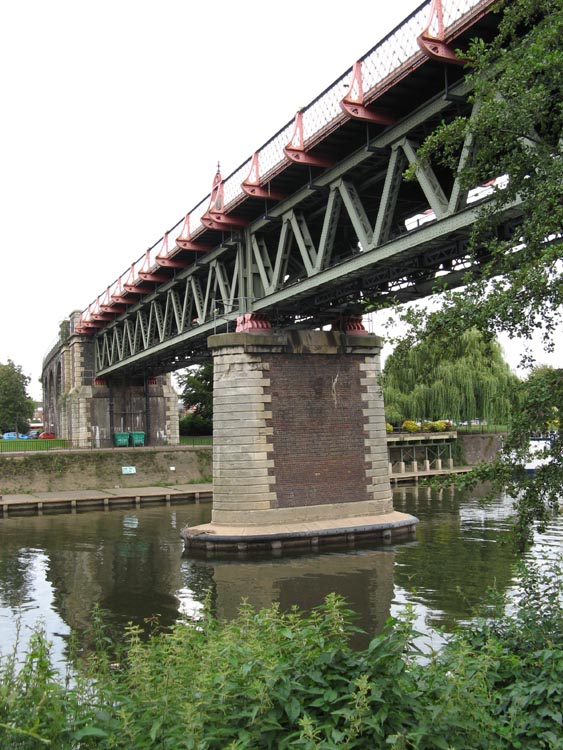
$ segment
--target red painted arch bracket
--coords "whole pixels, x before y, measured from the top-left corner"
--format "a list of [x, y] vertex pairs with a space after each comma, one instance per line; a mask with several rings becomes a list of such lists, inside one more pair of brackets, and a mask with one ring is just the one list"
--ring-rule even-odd
[[361, 317], [349, 316], [351, 317], [344, 317], [332, 324], [332, 331], [340, 331], [349, 335], [364, 335], [368, 333], [364, 325]]
[[95, 333], [98, 330], [105, 327], [105, 324], [101, 322], [91, 321], [85, 321], [74, 329], [76, 333], [90, 335]]
[[152, 287], [144, 287], [141, 285], [137, 284], [137, 279], [138, 277], [135, 270], [135, 262], [131, 266], [130, 272], [127, 281], [123, 284], [123, 288], [127, 293], [137, 295], [141, 295], [146, 294], [152, 291]]
[[364, 97], [362, 73], [362, 61], [356, 61], [352, 69], [352, 77], [350, 82], [348, 94], [340, 101], [340, 108], [352, 118], [384, 125], [391, 125], [395, 123], [397, 119], [388, 113], [381, 110], [368, 109], [364, 102]]
[[210, 229], [227, 230], [244, 228], [249, 224], [248, 220], [224, 214], [224, 213], [216, 211], [208, 211], [200, 218], [203, 225]]
[[210, 199], [208, 208], [201, 218], [202, 224], [208, 228], [221, 230], [226, 229], [239, 229], [247, 226], [249, 222], [247, 220], [226, 214], [224, 208], [224, 183], [218, 166], [212, 185]]
[[417, 40], [420, 48], [429, 58], [462, 66], [466, 64], [466, 59], [457, 56], [454, 50], [441, 40], [433, 38], [422, 33]]
[[168, 274], [164, 273], [158, 273], [151, 270], [151, 266], [150, 249], [147, 249], [145, 256], [145, 260], [142, 268], [138, 274], [139, 278], [144, 281], [157, 283], [166, 281], [170, 278]]
[[255, 333], [262, 333], [265, 331], [271, 331], [272, 327], [266, 315], [262, 313], [246, 313], [237, 317], [236, 332]]
[[334, 165], [334, 161], [325, 156], [312, 154], [311, 152], [305, 150], [304, 143], [303, 118], [303, 113], [300, 111], [296, 114], [293, 133], [289, 143], [284, 148], [284, 152], [288, 159], [294, 162], [309, 166], [313, 166], [325, 168], [330, 167]]
[[150, 287], [145, 287], [141, 285], [127, 284], [127, 282], [124, 286], [124, 290], [130, 294], [141, 295], [147, 294], [154, 290]]
[[248, 177], [241, 183], [241, 188], [245, 194], [254, 197], [275, 200], [281, 200], [285, 198], [285, 194], [273, 190], [269, 187], [261, 186], [259, 162], [259, 153], [255, 152], [252, 158], [250, 170]]
[[[463, 58], [457, 56], [455, 52], [445, 41], [445, 36], [443, 20], [443, 11], [442, 0], [432, 0], [429, 11], [429, 16], [427, 25], [417, 39], [417, 43], [426, 56], [432, 59], [459, 65], [465, 65], [467, 61]], [[432, 33], [430, 30], [433, 24], [437, 25], [437, 33]]]
[[[158, 265], [162, 267], [173, 268], [184, 268], [192, 264], [190, 260], [182, 259], [176, 257], [174, 258], [170, 257], [170, 254], [168, 240], [168, 231], [163, 235], [162, 245], [158, 253], [155, 257], [155, 260]], [[189, 225], [189, 218], [188, 223]]]
[[122, 282], [121, 283], [121, 276], [118, 280], [117, 285], [115, 291], [111, 295], [111, 301], [115, 302], [115, 303], [127, 305], [132, 304], [134, 300], [129, 299], [128, 297], [124, 296]]
[[[211, 247], [199, 242], [192, 240], [191, 236], [190, 221], [190, 214], [188, 213], [185, 218], [180, 234], [175, 241], [179, 248], [196, 252], [206, 252], [212, 249]], [[159, 255], [163, 255], [163, 251], [161, 248]], [[170, 265], [170, 263], [166, 263], [162, 265]]]

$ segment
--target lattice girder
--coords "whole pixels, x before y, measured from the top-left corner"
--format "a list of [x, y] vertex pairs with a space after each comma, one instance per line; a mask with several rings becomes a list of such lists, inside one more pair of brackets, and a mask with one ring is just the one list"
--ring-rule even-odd
[[[370, 140], [367, 148], [362, 148], [333, 167], [325, 169], [314, 180], [268, 209], [268, 215], [258, 217], [229, 241], [222, 241], [207, 253], [199, 253], [197, 262], [176, 272], [173, 278], [123, 311], [96, 336], [96, 365], [98, 374], [108, 374], [123, 367], [140, 367], [158, 351], [160, 361], [166, 359], [162, 353], [181, 346], [184, 359], [191, 346], [201, 348], [209, 333], [224, 329], [240, 315], [250, 312], [271, 313], [285, 322], [305, 319], [321, 323], [333, 304], [359, 304], [363, 289], [383, 295], [393, 294], [399, 299], [412, 299], [430, 292], [434, 284], [459, 284], [470, 262], [466, 250], [466, 241], [479, 209], [469, 202], [468, 192], [461, 189], [456, 171], [445, 173], [443, 167], [416, 164], [416, 143], [441, 120], [459, 113], [459, 99], [468, 92], [464, 83], [451, 90], [457, 97], [455, 105], [439, 96]], [[476, 147], [468, 138], [460, 152], [460, 166], [467, 162]], [[415, 164], [415, 182], [406, 185], [402, 177], [406, 164]], [[413, 230], [405, 224], [410, 211], [423, 217]]]

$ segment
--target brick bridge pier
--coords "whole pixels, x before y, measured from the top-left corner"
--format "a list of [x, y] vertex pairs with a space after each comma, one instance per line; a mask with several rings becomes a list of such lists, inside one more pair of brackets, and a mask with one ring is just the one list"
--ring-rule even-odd
[[377, 380], [380, 369], [381, 339], [373, 334], [293, 330], [280, 333], [271, 332], [220, 334], [207, 339], [214, 358], [214, 442], [213, 465], [214, 495], [211, 523], [182, 530], [187, 549], [219, 550], [276, 549], [375, 539], [389, 540], [414, 534], [417, 518], [393, 511], [382, 391]]

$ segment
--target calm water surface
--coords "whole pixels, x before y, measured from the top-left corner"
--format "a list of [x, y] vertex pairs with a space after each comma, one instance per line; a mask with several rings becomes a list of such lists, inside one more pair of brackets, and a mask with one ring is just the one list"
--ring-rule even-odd
[[[183, 525], [207, 522], [212, 508], [208, 504], [163, 505], [134, 509], [0, 519], [0, 650], [5, 653], [15, 642], [17, 620], [21, 623], [20, 639], [24, 645], [31, 626], [41, 619], [54, 643], [55, 652], [62, 656], [71, 629], [86, 641], [92, 607], [98, 603], [107, 613], [108, 621], [117, 633], [129, 622], [141, 624], [157, 616], [164, 625], [171, 625], [183, 613], [198, 618], [208, 594], [219, 618], [232, 618], [243, 596], [258, 608], [277, 600], [284, 609], [296, 604], [305, 609], [317, 605], [332, 590], [344, 595], [359, 616], [359, 625], [370, 634], [380, 631], [389, 615], [397, 615], [406, 603], [414, 607], [417, 628], [439, 644], [439, 629], [450, 630], [458, 622], [466, 620], [491, 584], [504, 591], [513, 583], [513, 563], [517, 560], [508, 540], [509, 499], [500, 497], [484, 509], [478, 491], [467, 495], [451, 489], [439, 491], [408, 486], [394, 491], [395, 509], [415, 514], [420, 520], [415, 541], [385, 547], [375, 546], [278, 557], [223, 559], [192, 558], [184, 556], [179, 533]], [[558, 519], [536, 542], [529, 555], [542, 558], [558, 555], [563, 543], [563, 523]]]

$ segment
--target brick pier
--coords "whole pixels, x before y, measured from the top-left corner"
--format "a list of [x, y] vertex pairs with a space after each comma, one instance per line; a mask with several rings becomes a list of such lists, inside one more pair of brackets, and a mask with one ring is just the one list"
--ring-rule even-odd
[[183, 531], [187, 548], [243, 550], [255, 547], [277, 549], [284, 546], [311, 546], [367, 538], [384, 539], [413, 534], [417, 518], [393, 511], [392, 505], [382, 392], [377, 382], [381, 338], [371, 334], [292, 330], [282, 333], [240, 333], [211, 336], [208, 343], [214, 358], [214, 436], [213, 477], [214, 493], [211, 523]]

